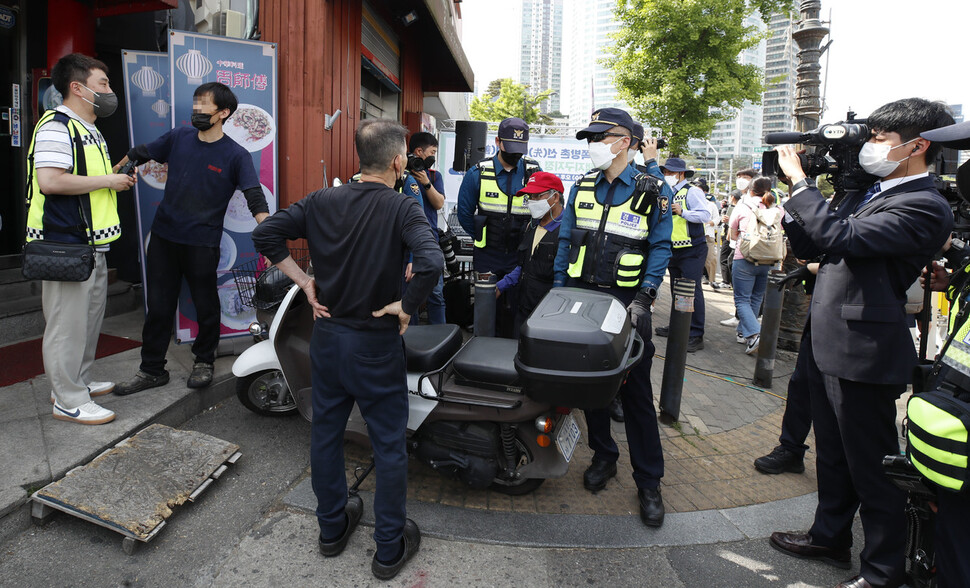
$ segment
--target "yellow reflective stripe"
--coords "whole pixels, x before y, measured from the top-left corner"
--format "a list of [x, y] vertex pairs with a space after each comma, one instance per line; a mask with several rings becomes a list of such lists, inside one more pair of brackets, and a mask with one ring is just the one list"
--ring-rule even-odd
[[959, 341], [954, 338], [944, 355], [944, 362], [951, 367], [965, 375], [970, 376], [970, 352], [967, 345]]
[[[907, 412], [911, 421], [918, 423], [923, 430], [932, 435], [958, 442], [966, 442], [968, 438], [966, 429], [960, 420], [954, 416], [916, 395], [909, 402]], [[968, 465], [965, 456], [962, 466]]]
[[479, 248], [484, 248], [486, 245], [486, 236], [487, 226], [483, 226], [481, 230], [481, 238], [474, 241], [474, 247]]
[[938, 462], [960, 468], [966, 469], [968, 461], [967, 456], [963, 456], [938, 449], [916, 437], [909, 434], [909, 441], [915, 449], [930, 458]]
[[930, 480], [939, 485], [949, 489], [958, 491], [963, 488], [963, 481], [950, 477], [929, 468], [917, 459], [916, 455], [910, 455], [910, 460], [917, 469]]
[[[605, 233], [611, 234], [637, 240], [644, 240], [649, 236], [648, 217], [635, 212], [631, 208], [633, 197], [623, 203], [610, 208], [604, 228]], [[589, 230], [598, 230], [602, 219], [604, 207], [596, 201], [595, 194], [591, 192], [578, 192], [575, 196], [575, 227]], [[585, 209], [580, 205], [586, 205]]]
[[578, 280], [581, 276], [587, 247], [583, 244], [580, 248], [576, 262], [569, 265], [567, 269], [567, 275]]

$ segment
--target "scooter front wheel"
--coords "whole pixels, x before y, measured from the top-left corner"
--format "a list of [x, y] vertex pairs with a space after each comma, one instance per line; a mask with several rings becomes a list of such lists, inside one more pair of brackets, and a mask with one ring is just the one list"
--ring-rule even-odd
[[285, 416], [294, 414], [298, 411], [295, 401], [288, 387], [281, 371], [272, 369], [257, 372], [237, 379], [236, 387], [237, 397], [246, 408], [255, 413], [265, 416]]

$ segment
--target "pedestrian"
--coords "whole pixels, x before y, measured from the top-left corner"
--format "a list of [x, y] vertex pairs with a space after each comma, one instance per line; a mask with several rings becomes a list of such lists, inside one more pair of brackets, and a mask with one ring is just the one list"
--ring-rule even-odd
[[[740, 200], [742, 192], [736, 189], [731, 191], [725, 201], [720, 220], [720, 237], [721, 245], [719, 251], [719, 260], [721, 271], [721, 280], [718, 285], [718, 289], [730, 288], [732, 279], [731, 272], [735, 243], [730, 242], [730, 217], [733, 213], [735, 207]], [[736, 322], [729, 324], [722, 320], [720, 324], [728, 326], [736, 326]], [[736, 320], [735, 317], [731, 317], [731, 321]]]
[[[655, 349], [651, 339], [651, 307], [671, 254], [671, 227], [670, 202], [674, 192], [664, 183], [657, 162], [657, 140], [644, 138], [643, 153], [648, 174], [638, 175], [628, 163], [627, 155], [634, 123], [627, 112], [616, 108], [605, 108], [594, 111], [590, 124], [577, 134], [577, 139], [588, 141], [590, 158], [594, 169], [573, 185], [560, 228], [558, 249], [554, 266], [554, 287], [574, 286], [611, 294], [627, 307], [634, 325], [644, 342], [643, 359], [630, 373], [619, 391], [623, 408], [625, 428], [642, 522], [656, 528], [664, 523], [664, 507], [659, 487], [663, 472], [663, 456], [650, 380], [650, 370]], [[593, 462], [584, 473], [584, 487], [591, 492], [600, 491], [617, 472], [618, 448], [611, 435], [609, 410], [584, 410]]]
[[704, 267], [705, 284], [710, 284], [713, 288], [717, 281], [717, 270], [718, 262], [716, 244], [716, 229], [719, 218], [719, 211], [716, 198], [709, 192], [709, 188], [707, 182], [704, 178], [700, 178], [693, 183], [704, 192], [704, 196], [707, 201], [707, 205], [710, 215], [709, 220], [704, 223], [705, 239], [708, 246]]
[[105, 255], [111, 243], [120, 237], [121, 227], [117, 209], [117, 192], [129, 189], [135, 181], [131, 176], [116, 173], [120, 166], [111, 167], [107, 144], [95, 124], [96, 119], [114, 114], [118, 100], [110, 88], [107, 65], [79, 52], [60, 58], [51, 70], [52, 85], [63, 97], [63, 104], [43, 114], [36, 125], [27, 157], [28, 176], [26, 241], [43, 240], [75, 244], [94, 243], [94, 268], [88, 279], [82, 282], [42, 281], [42, 307], [46, 323], [42, 349], [44, 369], [51, 387], [52, 415], [56, 419], [89, 425], [103, 424], [115, 420], [115, 413], [96, 404], [91, 398], [111, 393], [115, 383], [94, 381], [91, 373], [107, 301], [107, 266]]
[[558, 246], [560, 225], [563, 211], [562, 201], [564, 188], [558, 176], [547, 172], [536, 172], [516, 195], [526, 197], [532, 220], [529, 224], [519, 248], [519, 264], [496, 285], [496, 297], [509, 288], [517, 285], [519, 289], [519, 304], [514, 326], [514, 338], [518, 339], [520, 327], [551, 288], [554, 280], [553, 265]]
[[[518, 265], [518, 248], [531, 216], [524, 197], [516, 197], [517, 192], [525, 185], [531, 175], [541, 169], [536, 161], [525, 156], [528, 152], [529, 129], [527, 123], [519, 118], [511, 117], [503, 120], [499, 125], [496, 141], [497, 155], [481, 162], [465, 174], [459, 190], [457, 207], [458, 219], [461, 226], [474, 240], [473, 265], [479, 279], [486, 280], [493, 278], [498, 282]], [[511, 338], [517, 306], [518, 288], [512, 287], [506, 290], [496, 302], [496, 335]]]
[[851, 567], [852, 524], [857, 510], [861, 517], [864, 535], [859, 575], [839, 585], [848, 587], [899, 586], [905, 581], [906, 521], [904, 511], [907, 496], [886, 477], [882, 464], [884, 456], [899, 454], [896, 401], [910, 383], [917, 356], [905, 319], [906, 290], [945, 243], [953, 227], [953, 213], [927, 172], [941, 146], [920, 137], [919, 133], [954, 123], [946, 104], [913, 98], [885, 104], [867, 118], [873, 134], [857, 156], [862, 169], [879, 179], [867, 190], [849, 192], [834, 213], [812, 180], [805, 175], [793, 145], [778, 147], [780, 169], [792, 184], [784, 225], [794, 256], [804, 260], [823, 255], [799, 352], [806, 369], [817, 448], [818, 504], [813, 525], [806, 533], [772, 533], [771, 546], [795, 557], [821, 560], [846, 569]]
[[[315, 318], [310, 346], [312, 382], [311, 480], [318, 501], [319, 547], [325, 557], [340, 555], [363, 514], [363, 502], [358, 495], [348, 498], [342, 442], [349, 414], [356, 402], [367, 425], [376, 464], [375, 523], [374, 537], [377, 547], [372, 563], [372, 573], [381, 580], [393, 579], [420, 548], [420, 531], [414, 522], [406, 518], [407, 470], [406, 430], [408, 409], [405, 355], [402, 337], [419, 305], [434, 288], [445, 261], [437, 241], [431, 236], [423, 209], [417, 201], [392, 189], [405, 172], [407, 161], [406, 128], [388, 119], [367, 119], [357, 128], [355, 143], [361, 169], [361, 181], [316, 191], [265, 221], [252, 233], [255, 247], [305, 291]], [[306, 238], [315, 275], [311, 279], [288, 254], [286, 241]], [[402, 299], [400, 275], [411, 251], [413, 276]]]
[[114, 391], [116, 395], [127, 395], [167, 384], [170, 376], [164, 367], [183, 278], [187, 285], [196, 311], [199, 332], [192, 346], [194, 364], [186, 385], [190, 388], [202, 388], [211, 384], [221, 325], [221, 306], [218, 293], [217, 274], [225, 213], [235, 191], [240, 189], [257, 224], [268, 216], [268, 207], [250, 153], [222, 131], [224, 123], [237, 110], [238, 100], [228, 86], [211, 81], [196, 88], [193, 95], [192, 126], [172, 129], [151, 143], [139, 145], [131, 149], [123, 161], [168, 163], [168, 176], [163, 197], [154, 216], [145, 258], [147, 305], [142, 335], [141, 362], [138, 370], [131, 379], [118, 385]]
[[[746, 259], [741, 251], [741, 246], [735, 249], [732, 269], [734, 298], [736, 314], [739, 318], [738, 331], [738, 341], [744, 340], [746, 345], [745, 353], [751, 355], [757, 352], [760, 341], [760, 324], [757, 319], [759, 315], [767, 286], [767, 277], [771, 267], [777, 263], [760, 263]], [[766, 210], [774, 205], [774, 197], [771, 191], [771, 180], [761, 177], [753, 181], [749, 192], [738, 206], [731, 220], [730, 235], [732, 240], [739, 243], [745, 238], [749, 223], [754, 215], [753, 210]], [[777, 214], [783, 214], [779, 206], [773, 212]]]
[[[430, 132], [419, 132], [412, 135], [409, 141], [410, 162], [420, 161], [420, 169], [414, 168], [408, 171], [417, 184], [421, 192], [423, 206], [433, 237], [440, 241], [440, 232], [438, 226], [438, 216], [445, 203], [445, 192], [441, 174], [432, 169], [438, 149], [438, 140]], [[426, 301], [429, 324], [444, 324], [446, 320], [445, 300], [443, 294], [443, 274]], [[412, 319], [412, 324], [417, 324], [417, 314]]]
[[[683, 159], [673, 157], [667, 159], [660, 169], [665, 175], [665, 180], [675, 193], [671, 206], [673, 222], [672, 243], [673, 251], [668, 270], [672, 279], [682, 278], [694, 281], [694, 308], [691, 319], [687, 351], [693, 353], [704, 348], [705, 309], [702, 285], [702, 275], [707, 256], [707, 243], [703, 226], [711, 217], [703, 191], [695, 186], [688, 184], [687, 180], [694, 175], [694, 170], [688, 169]], [[669, 326], [656, 327], [655, 331], [658, 336], [667, 337], [669, 333]]]

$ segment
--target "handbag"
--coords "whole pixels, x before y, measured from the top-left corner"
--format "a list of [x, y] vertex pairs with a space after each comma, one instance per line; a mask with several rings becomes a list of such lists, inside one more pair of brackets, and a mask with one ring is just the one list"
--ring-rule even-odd
[[27, 280], [82, 282], [89, 278], [95, 266], [95, 248], [89, 244], [67, 243], [43, 240], [34, 240], [25, 244], [23, 249], [22, 274]]

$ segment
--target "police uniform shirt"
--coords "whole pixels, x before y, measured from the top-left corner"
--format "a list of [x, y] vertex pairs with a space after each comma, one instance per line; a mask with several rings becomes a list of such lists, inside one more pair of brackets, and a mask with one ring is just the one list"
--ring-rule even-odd
[[[646, 269], [640, 288], [659, 288], [671, 256], [671, 244], [672, 222], [668, 204], [672, 201], [673, 193], [668, 185], [662, 184], [660, 201], [649, 214], [649, 227]], [[554, 287], [564, 286], [566, 282], [572, 231], [576, 224], [575, 199], [578, 188], [578, 182], [572, 186], [559, 233], [559, 245], [554, 266]], [[611, 205], [622, 204], [632, 197], [636, 189], [635, 182], [637, 172], [632, 166], [628, 166], [611, 183], [606, 181], [604, 172], [599, 174], [595, 182], [595, 197], [598, 203], [605, 204], [611, 188], [613, 192]], [[650, 160], [646, 165], [648, 173], [655, 177], [663, 177], [655, 160]]]

